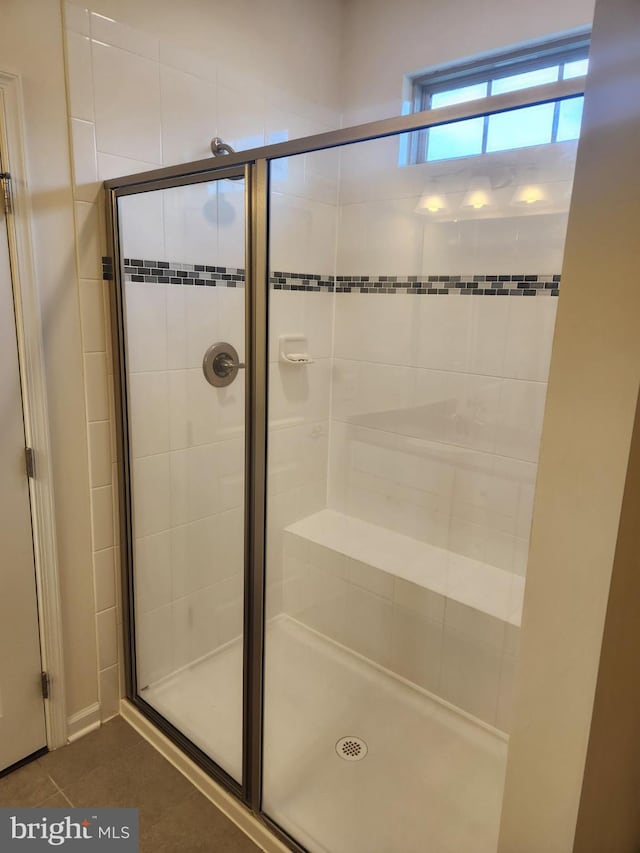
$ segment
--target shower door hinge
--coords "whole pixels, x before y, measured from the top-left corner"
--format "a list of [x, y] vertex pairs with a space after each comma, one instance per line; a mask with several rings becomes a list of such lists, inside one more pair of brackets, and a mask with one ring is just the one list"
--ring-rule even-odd
[[43, 699], [48, 699], [50, 696], [50, 684], [49, 673], [42, 671], [41, 674], [41, 690]]
[[35, 454], [33, 448], [29, 447], [25, 447], [25, 459], [26, 473], [28, 478], [35, 478]]
[[4, 205], [5, 214], [8, 214], [12, 212], [12, 202], [11, 179], [11, 175], [7, 172], [0, 172], [0, 188]]

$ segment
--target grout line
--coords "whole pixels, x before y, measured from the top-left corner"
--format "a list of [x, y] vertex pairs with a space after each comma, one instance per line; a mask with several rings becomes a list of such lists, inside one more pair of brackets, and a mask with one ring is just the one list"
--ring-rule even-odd
[[[523, 377], [516, 377], [509, 374], [482, 373], [475, 371], [467, 371], [441, 367], [434, 367], [403, 361], [394, 362], [381, 360], [377, 361], [365, 358], [356, 358], [352, 356], [336, 355], [318, 356], [314, 361], [319, 362], [330, 361], [369, 365], [376, 368], [381, 367], [386, 367], [419, 371], [438, 374], [462, 376], [474, 376], [482, 379], [499, 380], [507, 380], [515, 382], [523, 382], [546, 385], [548, 380]], [[202, 369], [200, 363], [183, 366], [172, 366], [165, 368], [152, 368], [141, 370], [131, 370], [129, 375], [150, 374], [161, 374], [169, 372], [189, 371], [200, 372]], [[89, 351], [84, 355], [105, 355], [105, 350], [100, 351]], [[279, 364], [278, 358], [269, 361], [270, 364]], [[92, 419], [91, 423], [109, 420], [102, 418], [96, 421]]]
[[71, 801], [64, 791], [57, 783], [51, 774], [47, 774], [49, 779], [53, 784], [57, 790], [64, 798], [71, 807], [75, 807]]
[[[91, 43], [122, 51], [137, 58], [160, 65], [158, 57], [152, 58], [146, 54], [141, 53], [130, 48], [124, 47], [112, 41], [108, 42], [95, 38], [92, 33], [90, 25], [90, 34], [87, 35], [69, 27], [64, 27], [68, 32], [72, 32], [80, 35], [88, 39]], [[114, 21], [119, 25], [138, 33], [142, 31], [124, 24], [120, 21]], [[159, 52], [159, 44], [160, 38], [155, 39], [158, 43], [158, 54]], [[89, 9], [90, 16], [93, 10]]]
[[[395, 451], [409, 452], [417, 447], [416, 442], [421, 442], [420, 449], [424, 449], [426, 453], [420, 455], [433, 456], [442, 461], [440, 454], [443, 448], [448, 449], [444, 452], [454, 456], [454, 463], [458, 460], [461, 454], [471, 454], [484, 456], [493, 463], [497, 460], [522, 464], [529, 466], [537, 466], [537, 461], [516, 456], [511, 456], [485, 449], [477, 448], [466, 445], [456, 444], [438, 439], [427, 439], [417, 436], [394, 432], [338, 419], [334, 419], [334, 423], [339, 423], [346, 427], [354, 429], [398, 439], [403, 442], [403, 446], [383, 444], [376, 444], [376, 446]], [[451, 461], [446, 457], [445, 462], [449, 463]], [[357, 436], [351, 440], [358, 440]]]
[[516, 382], [534, 383], [540, 385], [546, 385], [548, 380], [522, 377], [515, 377], [511, 375], [483, 373], [474, 371], [468, 371], [414, 364], [406, 362], [374, 361], [370, 359], [340, 356], [333, 356], [335, 362], [349, 362], [360, 365], [369, 365], [376, 368], [383, 367], [420, 371], [432, 374], [443, 374], [447, 376], [452, 375], [464, 377], [470, 376], [497, 381], [506, 380]]

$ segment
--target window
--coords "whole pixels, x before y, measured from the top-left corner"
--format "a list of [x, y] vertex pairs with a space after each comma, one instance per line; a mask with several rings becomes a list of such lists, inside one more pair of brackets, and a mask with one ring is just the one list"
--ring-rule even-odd
[[[583, 35], [557, 40], [525, 49], [501, 54], [477, 62], [452, 66], [414, 79], [414, 111], [466, 103], [478, 99], [585, 75], [588, 65], [589, 35]], [[415, 135], [413, 162], [429, 162], [578, 139], [582, 115], [583, 100], [581, 96], [553, 103], [538, 105], [435, 127]]]

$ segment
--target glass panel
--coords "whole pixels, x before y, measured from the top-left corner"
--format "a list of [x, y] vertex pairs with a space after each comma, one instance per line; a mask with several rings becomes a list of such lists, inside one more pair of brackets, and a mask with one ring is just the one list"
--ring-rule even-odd
[[515, 91], [556, 81], [558, 80], [558, 65], [499, 78], [492, 81], [491, 88], [491, 94], [493, 95]]
[[589, 59], [583, 59], [565, 63], [563, 71], [563, 79], [569, 79], [586, 75], [588, 70]]
[[431, 128], [427, 133], [427, 160], [432, 161], [479, 154], [482, 152], [482, 146], [484, 121], [482, 117]]
[[559, 106], [559, 116], [557, 134], [557, 141], [574, 140], [579, 138], [584, 102], [584, 97], [580, 97], [562, 101]]
[[[503, 788], [535, 478], [553, 332], [575, 147], [551, 146], [493, 154], [485, 174], [479, 159], [397, 168], [398, 139], [391, 138], [288, 159], [288, 184], [272, 188], [270, 218], [271, 255], [267, 545], [263, 807], [267, 814], [311, 852], [438, 851], [496, 852]], [[323, 177], [313, 188], [303, 181], [310, 173]]]
[[228, 341], [244, 361], [244, 268], [245, 198], [242, 180], [203, 183], [118, 198], [122, 253], [124, 260], [124, 298], [134, 552], [136, 668], [139, 695], [237, 780], [242, 778], [242, 733], [244, 525], [244, 369], [225, 387], [212, 387], [203, 374], [203, 355], [213, 343]]
[[432, 94], [431, 99], [431, 108], [436, 108], [459, 104], [487, 96], [488, 86], [487, 82], [467, 86], [451, 90]]
[[551, 142], [554, 110], [554, 104], [550, 103], [511, 111], [490, 116], [488, 121], [487, 152], [492, 152], [542, 144]]
[[[432, 161], [472, 155], [481, 153], [484, 119], [480, 118], [434, 128], [427, 132], [427, 160]], [[487, 96], [488, 83], [480, 83], [443, 92], [434, 93], [431, 97], [431, 108], [438, 108], [463, 103]]]

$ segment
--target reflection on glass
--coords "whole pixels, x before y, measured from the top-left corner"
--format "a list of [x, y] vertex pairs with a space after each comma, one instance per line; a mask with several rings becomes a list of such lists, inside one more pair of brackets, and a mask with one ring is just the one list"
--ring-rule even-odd
[[[582, 97], [557, 104], [545, 104], [432, 128], [424, 135], [427, 139], [425, 161], [433, 161], [477, 155], [486, 152], [494, 152], [578, 138], [582, 112]], [[489, 82], [484, 82], [432, 94], [430, 107], [437, 108], [468, 102], [489, 95], [497, 95], [555, 82], [561, 77], [567, 79], [584, 75], [588, 66], [588, 58], [497, 78]], [[557, 108], [558, 122], [554, 122]]]
[[[330, 172], [323, 152], [288, 158], [290, 181], [271, 190], [269, 332], [266, 612], [264, 690], [263, 809], [310, 853], [496, 852], [536, 471], [562, 256], [574, 146], [536, 148], [409, 169], [397, 168], [395, 139], [342, 146]], [[430, 155], [479, 152], [482, 119], [431, 130]], [[532, 143], [539, 123], [549, 138], [554, 106], [509, 115], [501, 147]], [[330, 203], [320, 203], [294, 180], [304, 162], [339, 186]], [[294, 364], [281, 357], [286, 343], [311, 359]], [[312, 772], [301, 769], [300, 756], [310, 756]]]
[[551, 138], [554, 110], [554, 103], [514, 110], [489, 117], [486, 151], [492, 152], [541, 144], [550, 142]]
[[583, 59], [565, 63], [563, 73], [563, 79], [569, 79], [586, 75], [588, 68], [589, 59]]
[[492, 81], [491, 88], [491, 94], [493, 95], [515, 91], [556, 81], [558, 80], [558, 66], [551, 66], [553, 67], [544, 68], [496, 79]]
[[559, 106], [559, 113], [557, 133], [557, 141], [563, 141], [574, 140], [579, 138], [584, 102], [584, 97], [569, 99], [562, 101]]
[[484, 118], [480, 117], [432, 128], [428, 131], [427, 160], [432, 161], [450, 158], [480, 154], [482, 149]]
[[436, 108], [454, 105], [474, 100], [480, 98], [486, 97], [488, 88], [488, 83], [480, 83], [447, 91], [435, 93], [431, 96], [431, 107]]
[[131, 471], [137, 694], [237, 780], [242, 780], [244, 501], [244, 370], [229, 387], [214, 387], [206, 381], [201, 365], [207, 348], [221, 340], [231, 342], [244, 362], [244, 180], [199, 183], [120, 197], [119, 203], [121, 255], [124, 259], [124, 306]]

